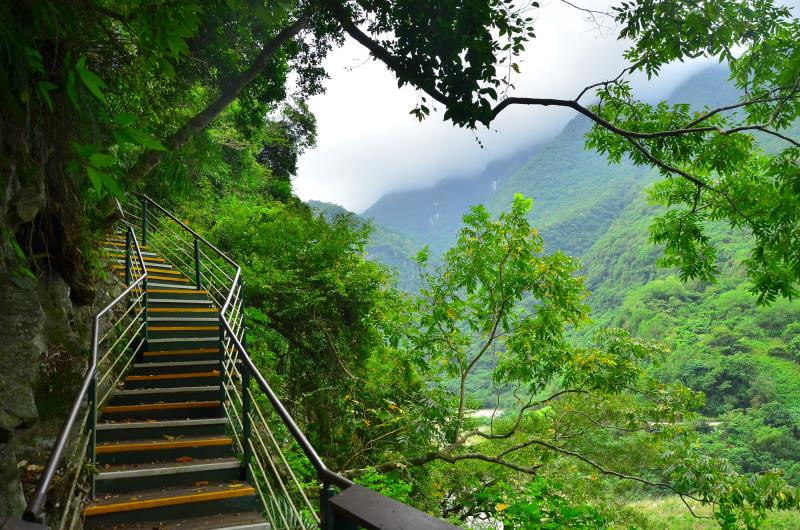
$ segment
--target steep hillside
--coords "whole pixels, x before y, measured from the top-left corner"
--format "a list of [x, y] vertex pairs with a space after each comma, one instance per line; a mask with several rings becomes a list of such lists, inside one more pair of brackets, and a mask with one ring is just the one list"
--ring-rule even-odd
[[368, 222], [372, 223], [372, 231], [367, 248], [367, 257], [388, 266], [396, 275], [399, 287], [409, 292], [415, 292], [419, 287], [419, 276], [416, 263], [410, 258], [421, 250], [424, 244], [414, 237], [357, 215], [336, 204], [312, 200], [307, 202], [310, 207], [329, 218], [339, 215], [351, 215], [365, 223]]
[[461, 225], [461, 218], [470, 206], [487, 202], [497, 187], [501, 185], [502, 180], [522, 166], [539, 147], [534, 146], [511, 157], [490, 163], [484, 171], [472, 178], [448, 178], [428, 188], [391, 193], [383, 197], [363, 213], [362, 217], [375, 220], [375, 224], [423, 241], [430, 246], [433, 255], [438, 255], [451, 245]]
[[590, 127], [589, 119], [582, 117], [573, 118], [555, 139], [534, 155], [517, 171], [502, 181], [488, 203], [489, 210], [496, 214], [508, 208], [515, 194], [520, 193], [534, 199], [532, 222], [542, 233], [548, 251], [561, 250], [570, 255], [580, 256], [607, 230], [609, 225], [639, 193], [647, 183], [646, 172], [627, 163], [611, 166], [601, 155], [584, 149], [584, 136]]

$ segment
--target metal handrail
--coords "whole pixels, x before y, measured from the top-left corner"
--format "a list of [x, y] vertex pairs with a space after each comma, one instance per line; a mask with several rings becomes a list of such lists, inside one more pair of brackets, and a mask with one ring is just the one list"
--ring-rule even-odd
[[[84, 399], [96, 401], [96, 395], [93, 400], [89, 397], [96, 381], [97, 370], [98, 344], [100, 319], [141, 284], [146, 281], [148, 274], [141, 249], [132, 226], [124, 220], [124, 212], [122, 212], [123, 218], [122, 223], [126, 225], [131, 235], [141, 270], [145, 272], [134, 281], [119, 295], [94, 316], [92, 327], [91, 361], [66, 420], [60, 431], [36, 488], [29, 502], [23, 515], [24, 520], [32, 522], [40, 522], [48, 491], [55, 475], [60, 465], [71, 436]], [[94, 447], [94, 420], [92, 426], [92, 450]], [[91, 406], [96, 409], [96, 403], [92, 402]]]
[[249, 371], [255, 378], [259, 387], [266, 395], [278, 416], [314, 467], [321, 482], [344, 488], [352, 486], [354, 482], [330, 470], [325, 464], [256, 366], [232, 328], [225, 314], [229, 307], [234, 294], [241, 278], [241, 267], [232, 259], [148, 196], [142, 193], [133, 193], [139, 198], [146, 201], [172, 220], [209, 248], [217, 255], [236, 269], [234, 275], [229, 292], [220, 310], [220, 320]]

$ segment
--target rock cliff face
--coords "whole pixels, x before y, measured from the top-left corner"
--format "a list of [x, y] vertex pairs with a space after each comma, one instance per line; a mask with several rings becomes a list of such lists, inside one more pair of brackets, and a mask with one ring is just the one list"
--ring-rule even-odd
[[[64, 411], [69, 405], [69, 398], [86, 366], [89, 324], [92, 312], [91, 306], [74, 307], [70, 299], [70, 290], [64, 280], [57, 276], [46, 278], [18, 278], [8, 275], [0, 285], [0, 388], [0, 520], [8, 516], [17, 516], [23, 511], [25, 503], [19, 470], [21, 461], [42, 466], [64, 417]], [[58, 393], [63, 399], [52, 395]]]
[[[34, 273], [30, 272], [17, 241], [22, 233], [33, 233], [48, 209], [52, 212], [59, 211], [46, 196], [44, 178], [30, 177], [23, 184], [13, 167], [0, 163], [0, 299], [0, 528], [8, 517], [20, 515], [26, 505], [20, 470], [32, 481], [36, 479], [37, 466], [43, 465], [86, 366], [90, 322], [95, 309], [91, 304], [76, 305], [73, 300], [85, 301], [87, 296], [76, 296], [61, 274], [59, 261]], [[110, 283], [102, 291], [114, 290]], [[68, 244], [66, 235], [61, 244]], [[33, 471], [25, 472], [29, 464]]]

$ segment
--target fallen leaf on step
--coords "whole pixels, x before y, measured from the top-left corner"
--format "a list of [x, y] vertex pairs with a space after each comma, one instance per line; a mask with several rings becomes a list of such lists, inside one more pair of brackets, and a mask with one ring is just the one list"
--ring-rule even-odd
[[176, 459], [177, 462], [186, 463], [186, 462], [190, 462], [194, 459], [192, 457], [188, 456], [184, 456]]
[[138, 500], [138, 497], [136, 496], [131, 496], [129, 500], [133, 501]]
[[239, 483], [235, 483], [237, 484], [229, 484], [229, 487], [232, 488], [240, 487], [243, 485]]
[[208, 486], [210, 482], [206, 481], [199, 481], [194, 483], [194, 486], [199, 487]]

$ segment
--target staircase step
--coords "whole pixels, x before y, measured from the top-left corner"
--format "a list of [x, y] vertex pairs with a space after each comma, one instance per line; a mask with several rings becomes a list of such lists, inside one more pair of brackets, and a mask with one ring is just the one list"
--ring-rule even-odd
[[133, 492], [137, 490], [189, 486], [202, 482], [208, 483], [241, 480], [243, 468], [240, 461], [234, 457], [215, 459], [199, 459], [186, 462], [155, 463], [114, 466], [109, 466], [99, 472], [96, 476], [96, 486], [98, 493], [112, 493]]
[[158, 403], [146, 403], [126, 405], [110, 405], [101, 408], [103, 418], [110, 420], [124, 420], [128, 419], [139, 420], [178, 419], [221, 417], [224, 413], [221, 402], [217, 400], [210, 400], [206, 401], [182, 401]]
[[206, 290], [198, 289], [194, 286], [187, 288], [184, 286], [152, 287], [148, 285], [147, 293], [150, 297], [157, 298], [167, 298], [182, 301], [197, 301], [208, 304], [211, 303]]
[[188, 387], [141, 389], [127, 389], [115, 391], [110, 398], [110, 406], [135, 405], [150, 403], [160, 403], [169, 401], [170, 399], [182, 401], [208, 401], [214, 399], [219, 396], [220, 386], [216, 385], [211, 385], [204, 387]]
[[[162, 325], [156, 324], [148, 324], [148, 339], [152, 341], [158, 339], [184, 339], [188, 340], [197, 339], [208, 339], [210, 338], [219, 339], [219, 324], [208, 324], [180, 325], [176, 326]], [[165, 348], [169, 350], [174, 348]], [[158, 345], [158, 342], [153, 343]]]
[[220, 382], [220, 370], [212, 370], [210, 371], [166, 374], [146, 375], [133, 375], [125, 377], [125, 388], [132, 389], [164, 387], [208, 386], [207, 385]]
[[[154, 253], [150, 252], [142, 252], [142, 255], [145, 262], [153, 262], [166, 263], [166, 259], [158, 256]], [[125, 260], [126, 254], [112, 251], [108, 254], [113, 258]]]
[[150, 315], [148, 318], [148, 324], [151, 323], [156, 326], [178, 326], [192, 324], [204, 325], [205, 324], [219, 324], [219, 318], [215, 316], [154, 316]]
[[211, 370], [220, 366], [220, 362], [216, 360], [209, 360], [207, 361], [180, 361], [135, 363], [133, 366], [133, 375], [179, 374], [179, 373], [202, 372]]
[[151, 440], [111, 441], [96, 445], [96, 459], [101, 464], [119, 464], [150, 463], [160, 461], [175, 461], [179, 458], [205, 458], [228, 457], [233, 455], [232, 440], [229, 436], [216, 436], [214, 437], [187, 437], [171, 440], [158, 439]]
[[[177, 276], [167, 276], [163, 275], [159, 272], [152, 272], [148, 277], [148, 286], [157, 286], [176, 287], [188, 284], [192, 281], [188, 278]], [[118, 271], [119, 274], [124, 276], [124, 270], [122, 271]]]
[[208, 298], [197, 299], [179, 298], [174, 295], [166, 298], [160, 296], [152, 295], [148, 297], [148, 308], [180, 308], [178, 309], [196, 307], [211, 308], [212, 304]]
[[[126, 242], [125, 238], [113, 239], [107, 238], [103, 240], [100, 243], [124, 249], [126, 246]], [[139, 244], [140, 249], [150, 251], [150, 245], [145, 245]]]
[[148, 349], [162, 351], [189, 349], [209, 348], [219, 345], [219, 336], [212, 334], [208, 336], [202, 337], [166, 337], [168, 338], [156, 337], [148, 340]]
[[192, 361], [213, 360], [219, 360], [219, 347], [213, 348], [201, 348], [155, 351], [144, 352], [143, 359], [148, 362]]
[[[126, 254], [124, 252], [125, 248], [116, 248], [107, 246], [103, 246], [103, 250], [109, 253], [113, 257], [120, 257], [125, 258]], [[142, 250], [142, 255], [146, 262], [150, 258], [157, 258], [159, 257], [156, 253], [149, 251]], [[135, 248], [131, 247], [131, 259], [136, 259], [136, 253]]]
[[147, 287], [163, 287], [169, 289], [196, 289], [197, 287], [193, 284], [190, 285], [191, 280], [188, 278], [183, 278], [179, 276], [158, 276], [157, 273], [152, 273], [147, 278]]
[[93, 530], [225, 530], [271, 530], [271, 525], [263, 521], [261, 515], [255, 511], [251, 512], [219, 514], [181, 519], [150, 521], [102, 524], [98, 526], [93, 526]]
[[[172, 269], [173, 267], [172, 265], [165, 263], [149, 261], [145, 258], [145, 267], [149, 269], [158, 269], [160, 274], [162, 269]], [[119, 265], [121, 265], [124, 269], [125, 263], [124, 257], [123, 259], [115, 259], [114, 262]]]
[[173, 307], [157, 307], [149, 310], [150, 317], [157, 314], [160, 315], [178, 316], [177, 313], [191, 313], [191, 316], [200, 316], [200, 314], [214, 314], [219, 313], [217, 309], [212, 307], [204, 308], [195, 308]]
[[[153, 272], [153, 274], [162, 275], [170, 275], [181, 276], [182, 272], [178, 270], [170, 269], [159, 268], [158, 270]], [[124, 274], [125, 266], [124, 261], [121, 265], [119, 262], [115, 262], [112, 266], [112, 270], [117, 271], [122, 271]]]
[[170, 488], [162, 491], [142, 491], [133, 496], [117, 494], [98, 500], [84, 508], [83, 513], [87, 525], [90, 529], [96, 524], [106, 524], [112, 522], [128, 522], [171, 518], [205, 516], [223, 513], [250, 511], [256, 508], [255, 488], [243, 482], [223, 482], [201, 487]]
[[97, 427], [97, 437], [98, 443], [103, 442], [159, 439], [168, 439], [182, 436], [191, 437], [210, 437], [224, 435], [228, 423], [227, 418], [214, 418], [132, 422], [104, 423], [103, 417]]

